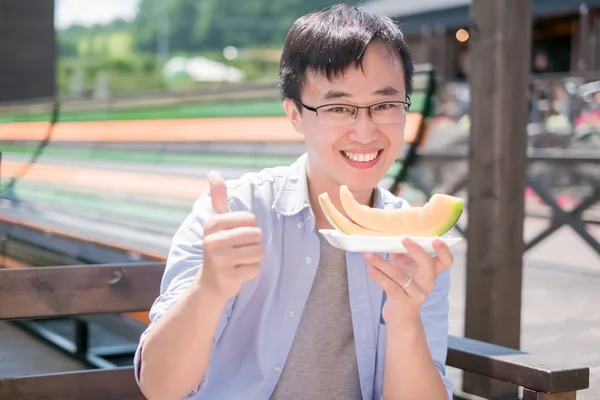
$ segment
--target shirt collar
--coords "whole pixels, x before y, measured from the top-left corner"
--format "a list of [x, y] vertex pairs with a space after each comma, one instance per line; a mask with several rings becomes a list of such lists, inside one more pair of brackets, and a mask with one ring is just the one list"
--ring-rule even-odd
[[[287, 216], [294, 215], [299, 213], [310, 206], [307, 177], [307, 154], [303, 153], [291, 166], [288, 173], [285, 177], [272, 205], [272, 210], [282, 215]], [[387, 208], [394, 207], [396, 202], [393, 195], [388, 191], [377, 185], [375, 189], [374, 208]]]

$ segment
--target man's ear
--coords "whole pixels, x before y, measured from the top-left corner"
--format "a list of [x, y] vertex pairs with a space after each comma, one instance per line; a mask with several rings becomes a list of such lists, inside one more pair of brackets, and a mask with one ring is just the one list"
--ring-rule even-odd
[[283, 99], [283, 105], [286, 113], [296, 132], [302, 135], [302, 115], [299, 110], [298, 106], [294, 100], [287, 98]]

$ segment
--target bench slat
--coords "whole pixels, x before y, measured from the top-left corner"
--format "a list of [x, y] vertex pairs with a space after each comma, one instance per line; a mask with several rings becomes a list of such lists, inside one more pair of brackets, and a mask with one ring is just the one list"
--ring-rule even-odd
[[570, 392], [589, 388], [589, 368], [550, 360], [517, 350], [467, 338], [450, 336], [448, 348], [447, 365], [466, 371], [494, 378], [498, 380], [515, 384], [536, 391], [548, 393], [557, 393]]
[[23, 400], [73, 400], [77, 399], [98, 400], [114, 399], [125, 400], [144, 400], [145, 398], [138, 387], [134, 376], [133, 367], [122, 367], [114, 369], [94, 370], [31, 376], [5, 379], [0, 379], [0, 399]]
[[145, 263], [48, 267], [40, 267], [15, 270], [10, 269], [0, 270], [0, 319], [10, 319], [67, 316], [81, 314], [146, 311], [150, 309], [159, 292], [161, 278], [164, 271], [164, 262], [146, 262]]

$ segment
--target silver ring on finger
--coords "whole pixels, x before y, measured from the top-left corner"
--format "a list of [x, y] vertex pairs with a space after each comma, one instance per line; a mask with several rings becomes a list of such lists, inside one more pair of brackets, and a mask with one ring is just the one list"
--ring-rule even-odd
[[403, 289], [406, 289], [412, 282], [412, 275], [410, 274], [408, 274], [408, 278], [407, 282], [403, 285], [402, 286]]

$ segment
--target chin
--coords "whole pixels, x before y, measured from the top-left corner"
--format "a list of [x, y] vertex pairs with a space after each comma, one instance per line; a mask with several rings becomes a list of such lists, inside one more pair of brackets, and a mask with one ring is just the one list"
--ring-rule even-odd
[[352, 192], [361, 192], [371, 190], [377, 186], [381, 180], [381, 178], [361, 179], [352, 177], [344, 180], [340, 180], [340, 185], [344, 185], [348, 187]]
[[357, 173], [352, 171], [348, 172], [347, 168], [344, 168], [342, 173], [340, 173], [337, 177], [338, 184], [347, 186], [351, 191], [356, 192], [371, 190], [379, 184], [386, 172], [381, 172], [374, 170], [369, 171], [365, 170]]

